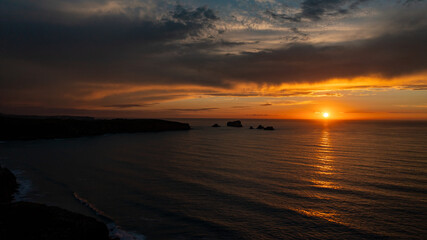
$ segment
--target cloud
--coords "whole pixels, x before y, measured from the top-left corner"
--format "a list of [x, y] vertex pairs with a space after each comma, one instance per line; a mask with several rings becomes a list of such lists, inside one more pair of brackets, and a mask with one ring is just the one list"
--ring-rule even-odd
[[425, 1], [423, 0], [407, 0], [403, 3], [406, 5], [409, 5], [420, 2]]
[[321, 20], [325, 16], [334, 16], [345, 15], [357, 10], [359, 5], [365, 2], [371, 1], [373, 0], [321, 0], [323, 1], [315, 0], [304, 0], [301, 4], [300, 8], [300, 12], [292, 15], [285, 13], [276, 13], [268, 9], [265, 13], [275, 19], [283, 20], [293, 22], [300, 22], [305, 19], [313, 21], [317, 21]]
[[348, 14], [350, 11], [355, 9], [360, 3], [370, 1], [368, 0], [322, 0], [323, 1], [315, 0], [306, 0], [301, 3], [302, 12], [298, 15], [302, 18], [306, 18], [315, 21], [321, 20], [322, 17], [326, 15], [332, 16], [339, 15]]
[[207, 111], [218, 110], [219, 108], [210, 107], [208, 108], [199, 108], [183, 109], [167, 109], [170, 111], [188, 112], [196, 112]]
[[145, 106], [147, 105], [135, 104], [118, 104], [114, 105], [108, 105], [104, 107], [111, 108], [118, 108], [120, 109], [129, 108], [140, 107]]
[[[214, 97], [229, 96], [238, 97], [261, 96], [271, 96], [275, 97], [313, 95], [311, 91], [287, 92], [250, 91], [237, 87], [241, 85], [254, 85], [254, 89], [273, 85], [307, 83], [317, 83], [331, 79], [350, 79], [362, 76], [375, 76], [387, 79], [427, 71], [427, 19], [425, 15], [426, 5], [415, 6], [415, 2], [394, 14], [395, 21], [388, 22], [386, 30], [361, 40], [333, 43], [317, 43], [313, 41], [273, 47], [255, 44], [256, 51], [223, 54], [227, 48], [237, 46], [245, 51], [250, 42], [277, 40], [264, 37], [272, 31], [270, 23], [261, 22], [266, 28], [256, 32], [257, 38], [242, 39], [240, 34], [225, 39], [223, 29], [219, 30], [218, 24], [223, 24], [225, 14], [206, 6], [186, 7], [189, 5], [177, 5], [168, 9], [154, 10], [149, 14], [151, 9], [158, 7], [153, 0], [142, 6], [133, 1], [68, 1], [62, 2], [42, 1], [6, 0], [0, 2], [0, 105], [43, 106], [56, 104], [64, 108], [79, 105], [90, 109], [108, 107], [114, 110], [138, 108], [154, 102], [172, 101], [201, 95]], [[310, 1], [304, 0], [299, 11], [287, 13], [292, 17], [300, 17], [295, 26], [284, 28], [296, 42], [307, 37], [310, 32], [297, 23], [301, 19], [310, 24], [332, 14], [348, 14], [340, 9], [352, 11], [363, 1], [347, 0]], [[205, 90], [183, 91], [173, 91], [178, 86], [200, 87]], [[113, 86], [103, 92], [103, 86], [123, 85], [125, 89], [120, 93]], [[282, 18], [286, 16], [269, 11], [274, 18]], [[161, 86], [163, 91], [153, 90], [152, 85]], [[198, 111], [189, 109], [176, 109], [176, 111]], [[420, 84], [412, 89], [425, 89]], [[137, 90], [142, 86], [147, 86], [147, 90]], [[261, 16], [264, 8], [258, 9]]]
[[427, 70], [427, 48], [427, 28], [423, 27], [413, 31], [405, 31], [381, 36], [369, 39], [324, 46], [319, 46], [308, 44], [296, 44], [284, 49], [247, 54], [223, 58], [216, 70], [212, 69], [212, 73], [221, 72], [222, 78], [235, 81], [271, 84], [306, 82], [318, 82], [336, 78], [354, 78], [360, 76], [380, 76], [386, 79], [420, 72]]
[[270, 10], [266, 10], [265, 13], [275, 19], [284, 20], [294, 22], [299, 22], [301, 21], [301, 17], [299, 15], [293, 16], [288, 15], [290, 14], [284, 14], [276, 13]]

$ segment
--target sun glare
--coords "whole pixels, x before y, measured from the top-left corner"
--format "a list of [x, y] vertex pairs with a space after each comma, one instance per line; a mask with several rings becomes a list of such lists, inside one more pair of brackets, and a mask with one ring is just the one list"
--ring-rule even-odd
[[330, 117], [329, 116], [329, 113], [325, 112], [324, 114], [323, 112], [323, 117], [326, 118]]

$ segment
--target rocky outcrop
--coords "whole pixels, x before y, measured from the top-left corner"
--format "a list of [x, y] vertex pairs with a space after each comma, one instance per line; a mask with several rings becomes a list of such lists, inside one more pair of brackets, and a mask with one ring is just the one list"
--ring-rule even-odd
[[90, 217], [68, 211], [60, 208], [41, 204], [25, 202], [15, 202], [17, 203], [5, 204], [0, 205], [0, 239], [20, 239], [67, 240], [109, 240], [109, 233], [106, 225]]
[[254, 129], [253, 126], [250, 126], [249, 129]]
[[241, 123], [242, 122], [238, 120], [236, 121], [231, 121], [227, 122], [227, 126], [232, 127], [243, 127]]
[[275, 129], [271, 126], [267, 126], [269, 127], [265, 127], [264, 130], [273, 130]]
[[18, 186], [15, 175], [8, 169], [6, 168], [2, 168], [0, 165], [0, 203], [7, 203], [12, 201], [13, 199], [13, 195], [16, 191], [18, 187]]
[[265, 128], [261, 125], [260, 125], [255, 129], [263, 129]]
[[190, 124], [171, 121], [152, 119], [114, 119], [110, 120], [102, 119], [96, 119], [88, 117], [56, 117], [16, 116], [0, 115], [0, 140], [21, 140], [38, 139], [61, 138], [67, 138], [107, 134], [118, 133], [154, 132], [160, 131], [189, 130]]
[[58, 207], [48, 206], [42, 204], [26, 202], [17, 202], [11, 203], [12, 197], [16, 191], [18, 186], [16, 178], [10, 170], [0, 167], [0, 239], [52, 240], [110, 240], [107, 226], [93, 218], [69, 211]]
[[211, 126], [216, 128], [221, 126], [215, 123], [215, 124]]

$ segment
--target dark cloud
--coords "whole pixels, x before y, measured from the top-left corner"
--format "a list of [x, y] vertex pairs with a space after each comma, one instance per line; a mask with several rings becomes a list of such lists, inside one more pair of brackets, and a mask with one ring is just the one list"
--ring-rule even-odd
[[317, 21], [321, 20], [325, 16], [331, 16], [344, 15], [356, 10], [361, 3], [370, 1], [372, 0], [304, 0], [301, 4], [301, 11], [295, 15], [281, 14], [276, 13], [270, 10], [266, 10], [266, 14], [276, 19], [284, 20], [292, 22], [301, 22], [302, 19], [308, 19], [313, 21]]
[[[172, 11], [169, 17], [159, 20], [133, 19], [125, 15], [106, 15], [88, 17], [72, 24], [58, 23], [56, 17], [48, 21], [22, 17], [18, 19], [13, 16], [2, 18], [0, 23], [1, 27], [0, 35], [3, 48], [6, 54], [10, 52], [16, 54], [16, 52], [24, 54], [28, 51], [38, 49], [38, 52], [49, 56], [59, 52], [59, 54], [65, 54], [64, 57], [68, 57], [69, 51], [89, 51], [99, 53], [106, 50], [105, 48], [110, 47], [109, 53], [117, 49], [122, 50], [128, 46], [145, 48], [143, 52], [151, 51], [168, 50], [154, 46], [156, 45], [168, 43], [172, 41], [181, 40], [191, 37], [197, 37], [203, 35], [207, 30], [215, 28], [214, 22], [218, 19], [212, 11], [204, 7], [193, 10], [188, 10], [178, 5], [173, 13]], [[153, 45], [154, 49], [147, 49], [146, 45]]]
[[411, 31], [407, 31], [385, 35], [375, 38], [326, 46], [317, 46], [306, 44], [300, 44], [279, 50], [241, 55], [222, 59], [222, 63], [218, 69], [211, 71], [223, 73], [221, 77], [238, 81], [279, 84], [285, 82], [312, 82], [321, 81], [333, 78], [354, 78], [352, 77], [375, 75], [390, 78], [427, 70], [427, 44], [427, 27]]
[[260, 106], [270, 106], [274, 105], [270, 103], [266, 103], [264, 104], [260, 104]]
[[193, 11], [191, 10], [186, 9], [180, 5], [178, 5], [175, 10], [172, 14], [173, 18], [178, 19], [186, 23], [191, 22], [189, 23], [197, 22], [203, 24], [210, 24], [210, 20], [217, 20], [219, 19], [216, 15], [213, 10], [209, 9], [205, 6], [204, 7], [200, 7]]
[[290, 29], [291, 33], [285, 37], [286, 40], [292, 42], [305, 41], [309, 39], [309, 34], [302, 32], [297, 28], [295, 27], [291, 27]]
[[406, 5], [409, 5], [415, 3], [421, 2], [425, 0], [407, 0], [403, 3]]
[[[424, 71], [427, 67], [427, 27], [419, 27], [414, 30], [397, 32], [370, 39], [325, 46], [318, 46], [307, 44], [298, 44], [275, 50], [235, 55], [220, 55], [202, 51], [205, 47], [200, 48], [170, 43], [161, 42], [136, 44], [119, 44], [87, 43], [65, 40], [51, 41], [51, 43], [29, 44], [20, 44], [18, 40], [13, 42], [10, 35], [4, 32], [16, 30], [2, 28], [0, 67], [1, 75], [0, 87], [4, 89], [37, 86], [60, 85], [69, 82], [90, 82], [95, 83], [116, 82], [120, 83], [127, 82], [141, 84], [190, 84], [227, 87], [234, 82], [247, 82], [277, 84], [288, 82], [316, 82], [334, 78], [349, 78], [376, 74], [389, 78]], [[24, 37], [30, 38], [28, 31], [21, 30]], [[54, 38], [51, 34], [45, 38]], [[40, 36], [34, 37], [36, 42]]]
[[[374, 0], [304, 0], [301, 4], [300, 8], [300, 12], [293, 15], [286, 14], [282, 13], [278, 13], [271, 10], [266, 10], [265, 14], [277, 20], [282, 20], [284, 21], [297, 23], [302, 21], [303, 19], [307, 19], [313, 21], [318, 21], [323, 19], [324, 17], [346, 15], [355, 11], [359, 10], [359, 6], [364, 3], [369, 2], [374, 2]], [[413, 4], [422, 2], [425, 0], [408, 0], [404, 1], [397, 1], [404, 6], [409, 6]]]
[[299, 22], [301, 21], [301, 17], [298, 15], [294, 16], [290, 16], [287, 14], [282, 14], [276, 13], [270, 10], [266, 10], [265, 13], [275, 19], [284, 20], [294, 22]]
[[[184, 52], [235, 44], [227, 41], [214, 42], [208, 37], [218, 32], [215, 28], [215, 22], [219, 19], [214, 12], [206, 7], [200, 7], [193, 10], [184, 8], [179, 5], [171, 13], [160, 20], [137, 19], [121, 14], [96, 15], [84, 18], [67, 14], [63, 16], [53, 10], [40, 10], [43, 16], [51, 16], [50, 18], [30, 16], [22, 16], [19, 9], [11, 8], [9, 12], [0, 18], [0, 50], [2, 54], [0, 58], [2, 79], [7, 79], [8, 83], [20, 86], [33, 83], [42, 84], [48, 84], [75, 81], [90, 82], [127, 82], [131, 81], [148, 82], [155, 80], [161, 83], [167, 82], [174, 76], [177, 82], [192, 82], [196, 77], [190, 72], [182, 71], [183, 67], [178, 64], [169, 65], [169, 59]], [[17, 14], [13, 14], [12, 10], [16, 10]], [[26, 73], [20, 70], [26, 68]]]
[[359, 5], [365, 2], [371, 1], [373, 0], [305, 0], [301, 5], [302, 11], [300, 15], [303, 18], [307, 18], [315, 21], [320, 20], [323, 16], [327, 15], [332, 16], [347, 14], [357, 9]]
[[[389, 26], [402, 26], [386, 34], [368, 39], [329, 45], [295, 44], [272, 50], [266, 50], [255, 53], [227, 54], [219, 54], [216, 49], [231, 46], [244, 46], [245, 42], [232, 42], [224, 40], [215, 40], [211, 35], [219, 32], [215, 25], [219, 19], [213, 11], [206, 7], [189, 9], [178, 6], [170, 13], [159, 19], [131, 18], [124, 14], [95, 15], [83, 18], [75, 16], [71, 13], [64, 14], [48, 9], [36, 9], [37, 3], [31, 0], [31, 7], [14, 6], [13, 1], [1, 1], [0, 7], [0, 105], [22, 96], [23, 103], [30, 103], [41, 100], [39, 104], [56, 102], [65, 96], [77, 99], [85, 93], [78, 89], [79, 84], [91, 84], [95, 86], [112, 83], [132, 86], [151, 85], [165, 85], [164, 93], [151, 95], [146, 92], [137, 91], [131, 94], [112, 94], [96, 102], [96, 106], [109, 106], [117, 108], [131, 108], [138, 104], [171, 100], [188, 97], [194, 93], [181, 91], [176, 93], [172, 91], [174, 85], [192, 85], [231, 88], [234, 83], [249, 83], [278, 85], [282, 83], [318, 82], [334, 78], [351, 78], [361, 76], [377, 75], [389, 78], [426, 71], [427, 67], [427, 27], [425, 14], [399, 18], [399, 23], [393, 22]], [[355, 8], [360, 1], [304, 1], [301, 17], [315, 20], [336, 11], [343, 6], [347, 9]], [[217, 91], [201, 93], [212, 96], [261, 96], [260, 92], [244, 92], [230, 93]], [[296, 28], [290, 28], [293, 33], [303, 37], [305, 33]], [[276, 96], [295, 96], [299, 94], [283, 92]], [[67, 102], [69, 107], [74, 102]]]

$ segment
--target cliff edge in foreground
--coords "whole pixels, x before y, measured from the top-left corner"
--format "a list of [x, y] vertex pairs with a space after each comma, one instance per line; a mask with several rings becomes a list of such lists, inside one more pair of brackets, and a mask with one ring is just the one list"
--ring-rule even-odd
[[58, 207], [48, 206], [42, 204], [27, 202], [11, 202], [18, 185], [16, 181], [16, 177], [6, 168], [0, 167], [0, 239], [22, 239], [31, 240], [35, 239], [52, 240], [110, 240], [107, 226], [93, 218], [69, 211]]

